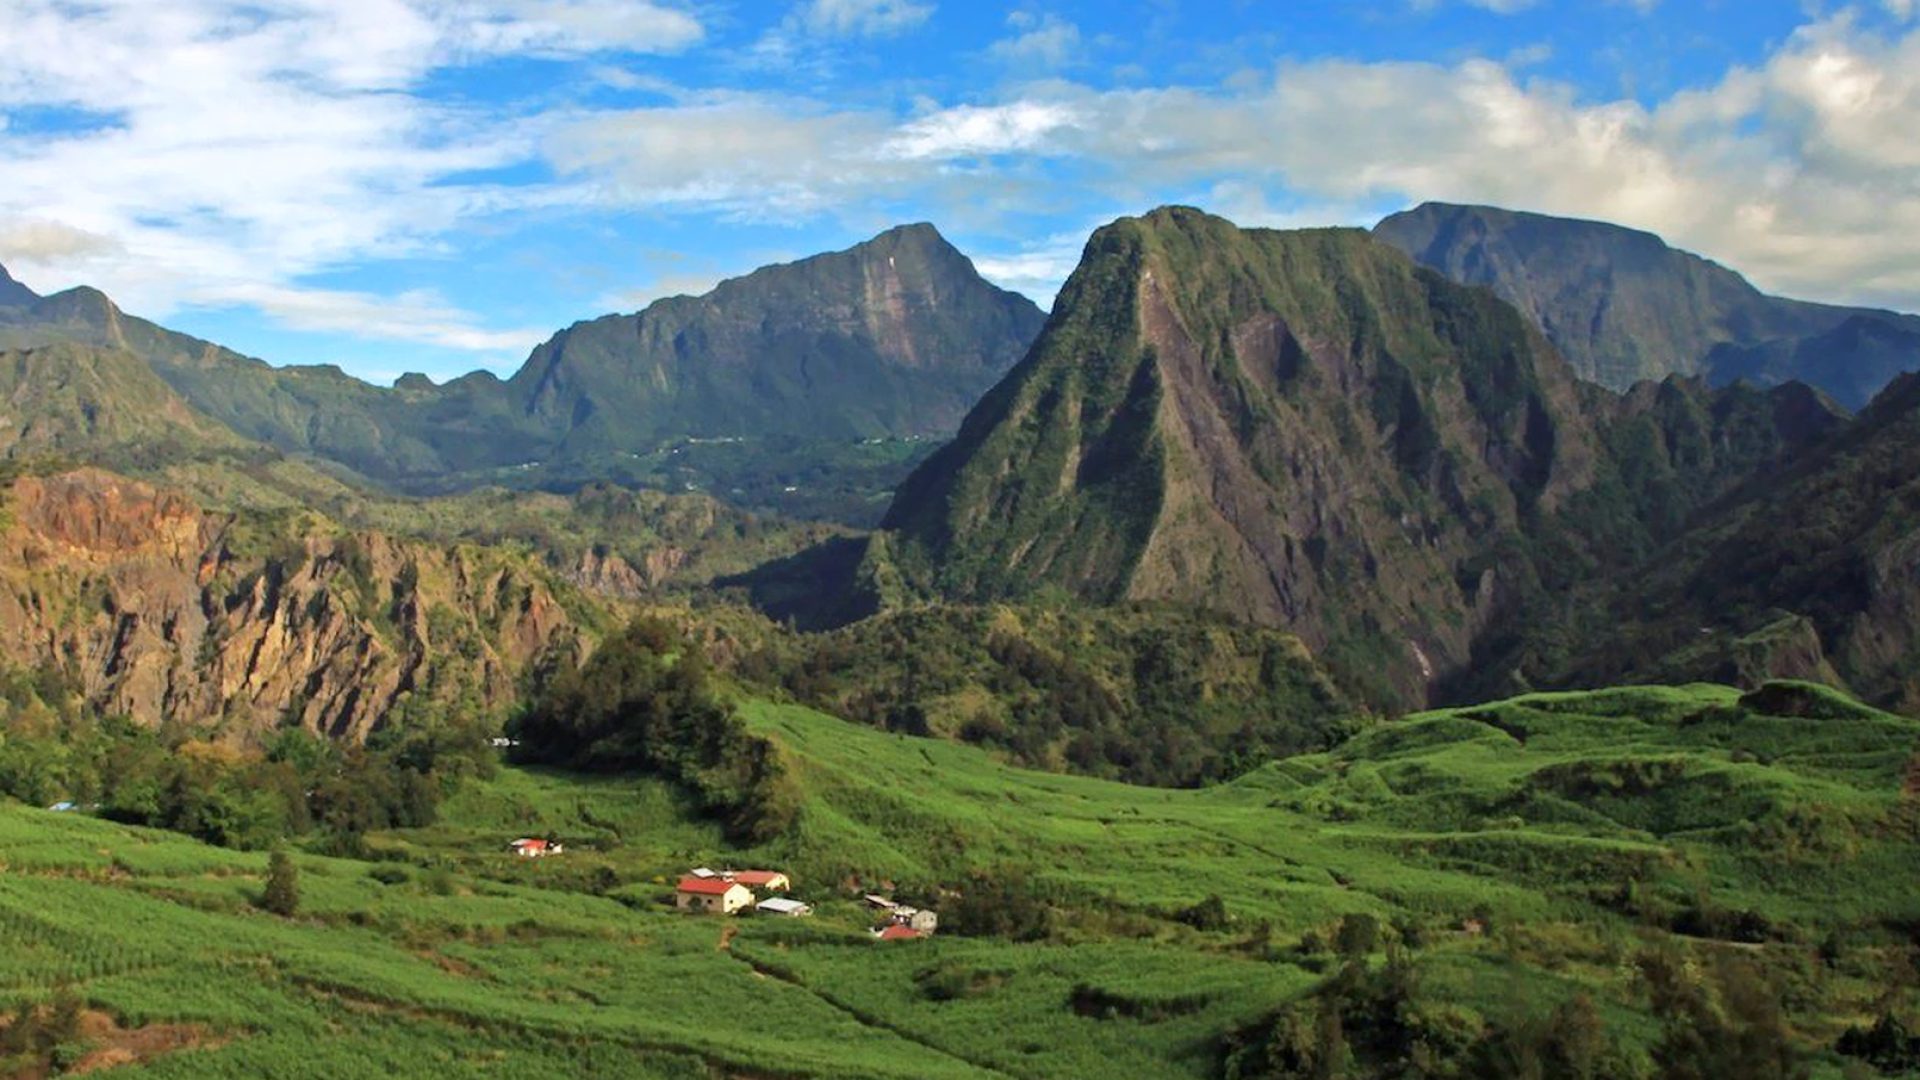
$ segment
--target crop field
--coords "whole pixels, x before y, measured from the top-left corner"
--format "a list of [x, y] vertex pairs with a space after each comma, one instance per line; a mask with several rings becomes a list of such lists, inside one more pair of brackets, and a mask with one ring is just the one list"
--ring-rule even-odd
[[[1656, 1038], [1632, 958], [1653, 943], [1675, 946], [1700, 965], [1726, 954], [1752, 959], [1775, 981], [1815, 1075], [1841, 1076], [1833, 1040], [1882, 1008], [1920, 1005], [1899, 975], [1920, 921], [1920, 826], [1911, 771], [1920, 725], [1805, 687], [1766, 699], [1703, 686], [1540, 696], [1381, 723], [1332, 752], [1287, 759], [1210, 789], [1162, 790], [1010, 768], [974, 747], [890, 735], [787, 704], [744, 702], [749, 727], [773, 739], [807, 799], [795, 829], [760, 848], [735, 849], [680, 791], [660, 780], [506, 768], [449, 798], [436, 825], [369, 836], [370, 862], [298, 853], [299, 913], [281, 918], [260, 908], [267, 858], [78, 815], [0, 805], [0, 1005], [73, 994], [126, 1029], [180, 1032], [163, 1053], [127, 1055], [116, 1076], [528, 1076], [953, 1077], [1220, 1076], [1222, 1036], [1312, 992], [1334, 965], [1327, 946], [1348, 915], [1371, 914], [1410, 950], [1424, 996], [1463, 1024], [1524, 1014], [1584, 992], [1632, 1056]], [[1018, 879], [1047, 900], [1045, 928], [1019, 938], [944, 930], [924, 942], [874, 943], [859, 893], [883, 890], [944, 910], [985, 879]], [[671, 910], [674, 877], [698, 865], [781, 867], [818, 914], [808, 919], [686, 917]], [[568, 845], [562, 856], [516, 860], [504, 848], [515, 836], [552, 834]], [[1222, 918], [1189, 915], [1217, 896]]]

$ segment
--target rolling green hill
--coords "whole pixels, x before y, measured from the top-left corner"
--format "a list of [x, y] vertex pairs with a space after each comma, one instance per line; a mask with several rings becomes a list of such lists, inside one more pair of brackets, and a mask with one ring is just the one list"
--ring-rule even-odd
[[[0, 1001], [73, 999], [94, 1031], [49, 1050], [63, 1062], [126, 1046], [128, 1076], [600, 1074], [641, 1076], [1022, 1077], [1287, 1075], [1260, 1064], [1295, 1019], [1341, 1007], [1354, 1075], [1388, 1075], [1379, 1053], [1421, 1053], [1427, 1075], [1520, 1076], [1488, 1065], [1529, 1044], [1529, 1021], [1572, 1007], [1596, 1027], [1605, 1076], [1641, 1077], [1680, 1062], [1662, 1016], [1700, 1028], [1723, 1069], [1779, 1037], [1821, 1077], [1842, 1075], [1833, 1047], [1847, 1027], [1920, 1005], [1899, 975], [1918, 908], [1908, 886], [1920, 866], [1911, 761], [1920, 726], [1812, 688], [1782, 684], [1748, 697], [1712, 686], [1541, 696], [1384, 723], [1334, 751], [1275, 763], [1219, 788], [1172, 792], [1009, 769], [975, 749], [870, 731], [797, 707], [744, 702], [748, 729], [771, 740], [807, 795], [794, 828], [757, 848], [737, 849], [662, 781], [509, 769], [462, 787], [432, 826], [368, 838], [378, 863], [298, 856], [298, 913], [280, 918], [258, 909], [265, 859], [75, 815], [0, 805], [0, 922], [14, 947], [0, 954]], [[778, 865], [819, 912], [811, 919], [711, 919], [670, 912], [672, 878], [694, 865]], [[877, 888], [938, 906], [944, 929], [929, 941], [876, 945], [857, 894]], [[568, 843], [565, 856], [520, 861], [502, 850], [508, 838], [552, 833]], [[1720, 971], [1769, 990], [1779, 1012], [1745, 1007]], [[1371, 1026], [1363, 1003], [1383, 1002], [1395, 1024]]]
[[1572, 220], [1484, 207], [1429, 203], [1381, 221], [1374, 235], [1459, 282], [1488, 287], [1536, 322], [1583, 376], [1617, 390], [1672, 374], [1703, 375], [1719, 386], [1745, 377], [1767, 385], [1796, 380], [1819, 387], [1849, 407], [1858, 409], [1898, 373], [1920, 368], [1920, 317], [1790, 300], [1762, 294], [1736, 272], [1669, 246], [1653, 235], [1604, 223]]

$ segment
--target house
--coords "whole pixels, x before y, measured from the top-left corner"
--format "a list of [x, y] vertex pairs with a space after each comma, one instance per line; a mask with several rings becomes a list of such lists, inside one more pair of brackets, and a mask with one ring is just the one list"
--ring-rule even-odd
[[676, 889], [676, 906], [679, 910], [730, 915], [753, 902], [753, 894], [744, 885], [719, 878], [700, 878], [689, 875], [680, 879]]
[[732, 880], [755, 890], [769, 892], [789, 892], [792, 884], [783, 872], [760, 870], [743, 870], [726, 875]]
[[513, 853], [523, 858], [536, 858], [564, 853], [564, 845], [559, 843], [537, 838], [521, 838], [511, 842], [508, 846]]
[[914, 911], [897, 925], [903, 925], [914, 931], [924, 935], [932, 935], [938, 928], [938, 915], [934, 912], [922, 909]]
[[875, 932], [875, 938], [879, 941], [893, 941], [920, 940], [924, 935], [910, 927], [898, 924], [893, 924]]
[[811, 906], [797, 900], [776, 897], [762, 901], [756, 905], [756, 912], [761, 914], [794, 917], [808, 916], [812, 914]]

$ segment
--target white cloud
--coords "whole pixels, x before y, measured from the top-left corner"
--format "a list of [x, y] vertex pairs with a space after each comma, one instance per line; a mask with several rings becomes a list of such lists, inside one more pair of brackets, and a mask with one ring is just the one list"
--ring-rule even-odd
[[483, 52], [504, 54], [569, 55], [615, 49], [643, 53], [675, 53], [701, 41], [705, 32], [701, 23], [688, 12], [636, 0], [496, 0], [488, 4], [451, 4], [440, 10], [451, 41]]
[[873, 152], [887, 132], [886, 118], [873, 113], [828, 111], [809, 103], [740, 94], [691, 104], [585, 115], [556, 129], [544, 148], [555, 169], [589, 187], [601, 204], [708, 207], [756, 218], [815, 213], [904, 177], [904, 170]]
[[1050, 136], [1077, 123], [1076, 111], [1065, 105], [1022, 101], [1000, 106], [963, 106], [942, 110], [907, 123], [885, 144], [884, 153], [908, 159], [945, 159], [986, 156], [1042, 149]]
[[385, 296], [351, 291], [294, 288], [262, 284], [236, 286], [224, 292], [223, 301], [250, 306], [295, 329], [344, 334], [361, 338], [414, 342], [467, 351], [523, 355], [548, 336], [551, 331], [532, 328], [501, 331], [476, 327], [472, 314], [453, 307], [435, 292], [420, 290]]
[[[63, 108], [93, 120], [75, 131], [8, 132], [0, 141], [0, 254], [38, 265], [34, 283], [43, 289], [85, 282], [102, 286], [131, 310], [161, 316], [183, 305], [254, 303], [285, 321], [317, 317], [291, 301], [302, 277], [371, 258], [431, 251], [455, 227], [506, 208], [563, 201], [573, 193], [460, 182], [460, 176], [535, 159], [544, 120], [511, 120], [470, 106], [435, 104], [411, 91], [435, 69], [508, 52], [551, 55], [679, 49], [699, 39], [702, 27], [691, 15], [658, 4], [604, 0], [254, 0], [177, 0], [164, 6], [137, 0], [101, 0], [83, 6], [47, 0], [0, 0], [0, 110], [24, 106]], [[407, 318], [362, 321], [387, 336], [417, 325], [421, 341], [491, 352], [500, 343], [416, 302], [396, 302]], [[323, 308], [339, 299], [323, 290], [312, 293]]]
[[1028, 12], [1015, 12], [1006, 20], [1015, 33], [991, 44], [988, 49], [988, 55], [999, 62], [1017, 67], [1055, 69], [1067, 66], [1079, 60], [1083, 49], [1082, 34], [1077, 26], [1052, 14], [1038, 15]]
[[86, 260], [90, 258], [120, 252], [121, 246], [111, 238], [93, 233], [56, 221], [32, 217], [21, 217], [0, 222], [0, 262], [9, 265], [25, 264], [44, 265]]
[[823, 36], [882, 36], [896, 34], [919, 26], [930, 17], [934, 9], [934, 4], [909, 0], [806, 0], [796, 10], [790, 21], [810, 33]]

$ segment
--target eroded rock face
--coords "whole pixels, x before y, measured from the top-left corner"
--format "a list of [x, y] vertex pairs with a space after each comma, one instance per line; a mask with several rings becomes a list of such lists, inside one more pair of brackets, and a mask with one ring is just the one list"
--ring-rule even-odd
[[94, 705], [145, 724], [221, 722], [244, 732], [260, 732], [288, 722], [350, 740], [363, 738], [408, 698], [464, 711], [499, 709], [514, 698], [518, 677], [558, 651], [585, 651], [592, 645], [580, 614], [558, 600], [547, 573], [527, 559], [483, 548], [445, 547], [368, 532], [344, 532], [317, 518], [267, 519], [206, 512], [178, 494], [93, 469], [15, 481], [0, 520], [0, 659], [17, 667], [55, 663], [74, 671]]

